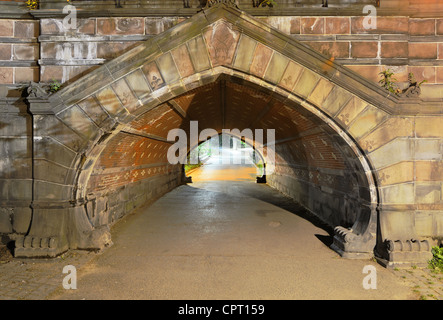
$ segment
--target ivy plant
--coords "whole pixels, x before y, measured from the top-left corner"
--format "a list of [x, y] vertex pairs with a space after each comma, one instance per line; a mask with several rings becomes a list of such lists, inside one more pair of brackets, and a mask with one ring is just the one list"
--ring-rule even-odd
[[437, 271], [443, 272], [443, 247], [440, 247], [434, 246], [431, 251], [432, 255], [433, 253], [433, 257], [429, 262], [429, 268], [433, 269]]
[[396, 84], [397, 79], [393, 78], [394, 73], [389, 69], [386, 70], [379, 73], [380, 74], [382, 78], [379, 82], [383, 88], [396, 95], [399, 95], [400, 91], [400, 90]]

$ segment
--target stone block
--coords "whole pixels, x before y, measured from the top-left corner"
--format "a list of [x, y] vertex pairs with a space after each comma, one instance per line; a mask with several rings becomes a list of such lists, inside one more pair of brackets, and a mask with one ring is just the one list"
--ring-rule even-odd
[[161, 87], [165, 86], [165, 82], [155, 62], [152, 62], [142, 67], [142, 69], [150, 86], [152, 89], [154, 91], [161, 88]]
[[378, 169], [386, 167], [402, 161], [409, 161], [413, 160], [413, 140], [405, 138], [398, 138], [388, 143], [377, 149], [369, 154], [369, 158], [372, 163], [373, 167]]
[[412, 59], [437, 59], [437, 43], [427, 43], [421, 42], [417, 43], [409, 42], [408, 45], [409, 58]]
[[355, 41], [351, 43], [351, 57], [354, 58], [376, 58], [378, 55], [378, 47], [379, 43], [374, 41], [369, 42], [355, 42]]
[[36, 190], [34, 199], [37, 201], [46, 201], [63, 200], [70, 199], [72, 192], [72, 187], [70, 186], [62, 185], [58, 183], [55, 183], [47, 181], [35, 180], [35, 190]]
[[301, 30], [300, 19], [300, 17], [292, 17], [292, 19], [290, 21], [290, 34], [300, 34]]
[[435, 35], [436, 31], [436, 23], [435, 19], [418, 19], [410, 18], [409, 21], [409, 34], [412, 36], [418, 36]]
[[15, 207], [14, 210], [12, 217], [12, 223], [13, 231], [16, 233], [20, 234], [24, 234], [28, 231], [31, 224], [32, 214], [32, 209], [28, 207]]
[[417, 182], [415, 190], [416, 200], [416, 204], [433, 204], [442, 203], [442, 187], [441, 182], [431, 182], [423, 183]]
[[243, 71], [249, 72], [252, 61], [253, 56], [258, 42], [247, 36], [243, 35], [240, 38], [237, 51], [233, 65], [235, 69], [239, 69]]
[[443, 117], [440, 117], [437, 116], [433, 117], [417, 117], [416, 120], [416, 136], [420, 138], [420, 137], [424, 138], [439, 137], [443, 137], [443, 130], [442, 132], [443, 125]]
[[143, 35], [145, 30], [144, 22], [144, 18], [132, 17], [118, 18], [97, 18], [97, 34], [102, 35]]
[[140, 98], [145, 95], [151, 92], [151, 89], [148, 84], [145, 77], [140, 69], [138, 69], [133, 72], [125, 77], [129, 85], [138, 98]]
[[322, 17], [301, 17], [300, 28], [301, 26], [301, 34], [324, 34], [325, 32], [325, 27], [324, 18]]
[[350, 53], [349, 48], [349, 42], [336, 42], [314, 41], [310, 41], [308, 42], [303, 42], [305, 43], [315, 50], [329, 58], [333, 57], [336, 58], [349, 58]]
[[198, 35], [198, 37], [192, 39], [187, 42], [187, 46], [196, 72], [200, 72], [208, 69], [211, 67], [209, 57], [207, 51], [206, 46], [202, 37]]
[[443, 162], [441, 161], [417, 161], [415, 162], [416, 166], [416, 181], [443, 181]]
[[14, 201], [31, 201], [32, 197], [32, 183], [31, 179], [27, 179], [29, 180], [10, 180], [9, 183], [8, 199]]
[[365, 16], [361, 16], [357, 17], [351, 17], [351, 33], [354, 34], [408, 34], [409, 30], [409, 17], [377, 17], [377, 24], [376, 29], [366, 29], [363, 24], [363, 23], [366, 18]]
[[12, 223], [12, 217], [14, 210], [13, 208], [0, 208], [0, 234], [9, 234], [13, 232]]
[[[443, 84], [443, 67], [436, 67], [436, 83], [439, 84]], [[443, 50], [443, 46], [441, 49]]]
[[41, 66], [41, 81], [44, 82], [49, 82], [53, 80], [57, 80], [60, 81], [64, 78], [63, 71], [63, 67], [61, 66]]
[[295, 86], [292, 92], [304, 98], [306, 98], [311, 94], [313, 90], [316, 86], [321, 77], [317, 74], [307, 69], [305, 69], [301, 75], [299, 80]]
[[326, 17], [325, 20], [325, 34], [331, 34], [335, 35], [342, 34], [350, 34], [351, 29], [350, 28], [351, 19], [347, 17]]
[[11, 67], [0, 67], [0, 84], [10, 84], [14, 83], [14, 69]]
[[77, 29], [80, 34], [89, 35], [95, 35], [96, 33], [96, 19], [92, 18], [88, 18], [90, 19], [77, 19], [78, 28]]
[[13, 20], [1, 19], [0, 22], [0, 37], [13, 37], [14, 35], [14, 22]]
[[427, 237], [432, 236], [434, 235], [434, 231], [433, 220], [434, 213], [426, 211], [422, 212], [419, 211], [415, 213], [415, 226], [417, 235], [423, 237]]
[[304, 68], [300, 65], [292, 61], [289, 61], [288, 65], [283, 75], [279, 85], [289, 91], [292, 91], [295, 85], [303, 71]]
[[87, 98], [78, 103], [79, 107], [94, 121], [97, 126], [100, 126], [108, 117], [108, 116], [94, 97], [91, 96]]
[[13, 59], [16, 60], [38, 60], [39, 56], [39, 47], [34, 45], [14, 45], [13, 48]]
[[390, 185], [409, 182], [414, 180], [414, 162], [410, 161], [404, 161], [406, 162], [401, 162], [385, 168], [377, 171], [378, 180], [381, 186], [385, 186]]
[[223, 22], [219, 22], [212, 25], [204, 31], [204, 37], [206, 41], [207, 47], [212, 64], [213, 67], [222, 65], [226, 65], [231, 66], [233, 59], [239, 39], [240, 35], [239, 31], [231, 25]]
[[360, 113], [365, 109], [368, 104], [364, 101], [354, 96], [344, 107], [337, 115], [335, 118], [345, 126], [348, 126], [357, 116]]
[[443, 160], [443, 140], [437, 139], [415, 139], [415, 160]]
[[354, 137], [354, 138], [358, 139], [367, 134], [374, 128], [384, 121], [387, 116], [387, 114], [379, 109], [370, 105], [366, 110], [359, 114], [350, 126], [349, 131]]
[[0, 44], [0, 60], [5, 61], [13, 60], [12, 59], [12, 46], [9, 44]]
[[397, 117], [389, 119], [379, 127], [367, 136], [361, 139], [359, 143], [368, 153], [387, 143], [391, 141], [397, 137], [408, 137], [413, 135], [414, 124], [413, 118], [406, 118]]
[[112, 87], [119, 98], [124, 107], [131, 113], [132, 113], [138, 109], [138, 108], [142, 106], [137, 97], [136, 98], [127, 84], [124, 78], [112, 83]]
[[437, 35], [443, 35], [443, 18], [438, 18], [440, 19], [436, 19], [436, 31]]
[[333, 90], [331, 92], [326, 99], [322, 105], [322, 109], [326, 111], [330, 116], [335, 116], [338, 111], [345, 105], [349, 102], [352, 97], [352, 95], [347, 91], [338, 86], [334, 86]]
[[381, 45], [381, 55], [380, 53], [381, 58], [408, 58], [409, 56], [409, 47], [408, 42], [382, 42]]
[[172, 55], [181, 77], [186, 77], [192, 75], [195, 71], [187, 48], [186, 45], [182, 45], [170, 51]]
[[443, 98], [443, 85], [439, 84], [438, 85], [428, 84], [424, 83], [421, 87], [421, 95], [419, 95], [423, 98], [430, 99], [439, 99]]
[[376, 83], [381, 79], [380, 74], [383, 70], [382, 66], [376, 65], [344, 65], [348, 68], [355, 72], [359, 75], [367, 79]]
[[17, 20], [16, 22], [15, 20], [14, 31], [14, 37], [18, 38], [22, 38], [29, 39], [38, 37], [39, 31], [39, 22], [37, 21]]
[[109, 114], [114, 116], [121, 112], [124, 108], [115, 93], [112, 89], [111, 87], [107, 87], [102, 90], [96, 94], [96, 96], [101, 105]]
[[145, 34], [148, 35], [156, 35], [161, 33], [169, 29], [178, 23], [181, 22], [182, 18], [170, 17], [165, 17], [161, 18], [146, 18], [145, 21]]
[[34, 155], [35, 159], [45, 159], [61, 165], [67, 167], [71, 167], [75, 158], [76, 153], [66, 147], [60, 143], [58, 143], [52, 139], [47, 137], [43, 137], [40, 139], [34, 139]]
[[[52, 144], [54, 140], [57, 141], [63, 144], [74, 151], [78, 151], [88, 142], [81, 137], [81, 136], [77, 134], [55, 116], [35, 115], [34, 118], [35, 129], [34, 130], [35, 136], [40, 137], [51, 137], [53, 140], [47, 140], [43, 141], [47, 143]], [[40, 146], [45, 147], [44, 144]]]
[[140, 43], [138, 42], [129, 41], [121, 42], [112, 41], [108, 41], [106, 42], [100, 42], [96, 44], [96, 56], [97, 58], [106, 59], [108, 60], [116, 58], [128, 51]]
[[264, 77], [264, 79], [274, 84], [278, 84], [282, 78], [283, 74], [284, 73], [289, 62], [289, 59], [282, 55], [278, 53], [274, 53], [272, 57]]
[[309, 97], [309, 101], [314, 104], [321, 108], [323, 107], [323, 103], [330, 93], [335, 86], [334, 84], [329, 81], [322, 78], [321, 78], [313, 91], [310, 95]]
[[57, 115], [60, 119], [72, 129], [81, 135], [87, 140], [92, 140], [96, 133], [97, 128], [88, 116], [84, 113], [80, 107], [73, 105], [65, 110], [58, 114]]
[[394, 204], [415, 204], [414, 183], [405, 183], [401, 184], [392, 185], [380, 188], [381, 197], [383, 205]]
[[42, 159], [34, 159], [34, 177], [38, 180], [51, 182], [59, 184], [66, 184], [70, 183], [69, 178], [72, 178], [72, 175], [70, 175], [70, 170], [65, 167], [59, 165]]
[[167, 84], [171, 84], [179, 80], [180, 79], [180, 75], [175, 64], [173, 59], [171, 53], [165, 53], [156, 60], [158, 66], [163, 77], [163, 78]]
[[15, 68], [15, 83], [19, 84], [20, 83], [28, 83], [32, 81], [35, 82], [39, 82], [40, 75], [40, 71], [38, 67], [19, 67]]
[[260, 43], [259, 42], [255, 49], [254, 54], [251, 65], [250, 70], [251, 73], [259, 77], [263, 76], [267, 68], [273, 53], [273, 50], [266, 46]]

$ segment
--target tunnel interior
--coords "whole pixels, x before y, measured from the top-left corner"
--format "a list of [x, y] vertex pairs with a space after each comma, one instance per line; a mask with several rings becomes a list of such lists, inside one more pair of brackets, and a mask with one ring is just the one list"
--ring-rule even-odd
[[[168, 141], [168, 131], [178, 128], [192, 136], [191, 122], [198, 122], [198, 135], [206, 128], [220, 134], [224, 129], [261, 130], [265, 133], [262, 140], [264, 153], [268, 153], [267, 130], [274, 130], [275, 142], [273, 146], [275, 153], [273, 171], [267, 174], [266, 180], [269, 185], [292, 198], [331, 227], [340, 226], [351, 228], [361, 216], [369, 216], [371, 201], [368, 181], [359, 159], [346, 140], [324, 121], [301, 106], [261, 86], [231, 77], [220, 76], [217, 80], [190, 90], [144, 112], [111, 138], [106, 145], [97, 160], [89, 178], [86, 189], [87, 199], [86, 209], [89, 219], [96, 226], [111, 224], [131, 209], [141, 205], [154, 196], [163, 194], [184, 182], [183, 164], [170, 164], [167, 154], [174, 141]], [[189, 142], [187, 153], [194, 147]], [[127, 202], [131, 198], [129, 208]]]

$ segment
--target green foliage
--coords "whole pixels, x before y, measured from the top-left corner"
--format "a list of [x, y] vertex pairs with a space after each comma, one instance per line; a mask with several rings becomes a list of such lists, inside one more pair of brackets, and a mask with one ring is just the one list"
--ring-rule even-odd
[[419, 88], [423, 83], [427, 82], [427, 80], [423, 80], [420, 82], [418, 84], [413, 73], [409, 73], [408, 78], [408, 79], [410, 86], [414, 85]]
[[38, 9], [39, 4], [38, 0], [27, 0], [26, 3], [28, 9], [30, 10], [34, 10]]
[[52, 93], [54, 93], [60, 90], [61, 86], [60, 82], [56, 80], [53, 79], [49, 84], [49, 88], [48, 91]]
[[379, 73], [380, 74], [382, 78], [379, 82], [383, 88], [396, 95], [400, 94], [400, 90], [395, 83], [398, 79], [393, 78], [394, 73], [389, 69], [386, 70]]
[[264, 0], [260, 2], [259, 6], [267, 5], [269, 6], [273, 6], [278, 4], [273, 0]]
[[440, 247], [434, 246], [431, 251], [433, 255], [433, 257], [429, 262], [429, 268], [442, 272], [443, 272], [443, 247]]

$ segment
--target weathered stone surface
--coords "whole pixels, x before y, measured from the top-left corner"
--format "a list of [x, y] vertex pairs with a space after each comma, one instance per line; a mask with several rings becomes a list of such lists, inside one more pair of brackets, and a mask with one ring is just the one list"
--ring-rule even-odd
[[122, 104], [130, 113], [135, 112], [137, 108], [138, 108], [142, 105], [134, 95], [124, 79], [123, 78], [113, 83], [112, 87], [115, 93], [116, 93]]
[[395, 139], [374, 151], [369, 154], [369, 157], [372, 163], [375, 168], [381, 168], [386, 167], [399, 162], [413, 160], [413, 141], [409, 139]]
[[13, 37], [14, 35], [14, 21], [12, 20], [11, 20], [4, 19], [0, 20], [0, 36], [3, 37]]
[[144, 34], [145, 29], [144, 22], [144, 18], [99, 18], [97, 20], [97, 33], [103, 35], [140, 35]]
[[233, 26], [222, 21], [220, 21], [209, 28], [204, 32], [204, 36], [207, 44], [208, 44], [208, 50], [211, 61], [213, 67], [221, 65], [231, 65], [233, 60], [240, 34], [239, 31], [232, 27]]
[[301, 34], [323, 34], [325, 33], [324, 18], [321, 17], [317, 18], [318, 17], [306, 18], [302, 17], [301, 20]]
[[292, 61], [289, 61], [289, 63], [283, 75], [279, 84], [281, 87], [287, 89], [287, 90], [292, 92], [293, 89], [295, 84], [298, 80], [303, 70], [302, 66], [301, 66], [297, 64]]
[[289, 59], [282, 55], [278, 53], [274, 53], [271, 59], [268, 67], [266, 72], [264, 76], [264, 79], [272, 83], [277, 84], [279, 83], [288, 65], [289, 61]]
[[187, 42], [187, 46], [196, 72], [200, 72], [206, 70], [210, 68], [210, 63], [205, 44], [203, 38], [199, 36]]
[[416, 59], [436, 59], [437, 57], [437, 43], [411, 43], [411, 41], [408, 45], [409, 58]]
[[192, 75], [195, 71], [187, 48], [186, 45], [182, 45], [171, 51], [173, 57], [176, 65], [179, 71], [181, 77], [186, 77]]
[[376, 58], [378, 55], [378, 42], [352, 42], [351, 45], [351, 57], [356, 58]]
[[319, 80], [320, 80], [320, 76], [313, 72], [306, 69], [305, 69], [301, 75], [298, 81], [293, 90], [294, 93], [299, 95], [304, 98], [308, 97], [316, 86]]
[[111, 87], [107, 87], [100, 91], [96, 96], [98, 100], [105, 110], [110, 114], [114, 116], [120, 112], [124, 109], [120, 101]]
[[272, 56], [273, 52], [271, 49], [259, 43], [256, 48], [254, 54], [250, 69], [250, 72], [255, 75], [261, 77], [263, 76], [268, 66], [270, 60]]
[[381, 57], [384, 58], [405, 58], [409, 57], [409, 47], [408, 42], [382, 42], [381, 45]]
[[155, 62], [151, 62], [150, 64], [143, 66], [143, 68], [142, 69], [150, 86], [152, 89], [154, 91], [164, 86], [165, 82]]
[[353, 97], [344, 107], [338, 114], [335, 118], [340, 121], [343, 125], [347, 126], [356, 118], [358, 114], [364, 110], [366, 108], [367, 104], [366, 102], [356, 97]]
[[252, 39], [248, 36], [242, 35], [239, 42], [237, 52], [234, 63], [234, 68], [236, 68], [245, 71], [249, 71], [257, 44], [257, 42]]

